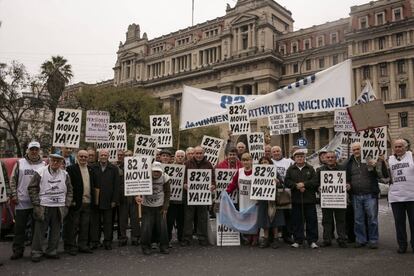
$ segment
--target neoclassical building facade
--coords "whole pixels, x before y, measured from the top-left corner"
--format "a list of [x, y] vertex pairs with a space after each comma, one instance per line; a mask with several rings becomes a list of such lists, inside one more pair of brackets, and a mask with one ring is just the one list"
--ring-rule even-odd
[[[293, 18], [291, 12], [272, 0], [238, 0], [234, 7], [227, 6], [225, 15], [209, 21], [149, 40], [146, 33], [141, 34], [140, 26], [132, 23], [128, 28], [125, 41], [120, 43], [114, 70], [114, 86], [141, 86], [148, 89], [163, 100], [164, 107], [174, 115], [178, 115], [183, 85], [229, 94], [260, 95], [274, 91], [304, 77], [329, 67], [350, 58], [353, 62], [353, 98], [357, 96], [368, 80], [372, 83], [377, 97], [384, 100], [390, 120], [390, 133], [393, 138], [401, 136], [414, 140], [414, 0], [387, 0], [373, 1], [363, 5], [351, 7], [349, 17], [299, 30], [293, 32]], [[333, 113], [319, 113], [303, 116], [303, 135], [309, 139], [311, 151], [325, 145], [333, 136]], [[279, 143], [286, 149], [294, 143], [299, 134], [273, 137], [275, 143]], [[262, 127], [264, 123], [258, 122], [257, 127]]]

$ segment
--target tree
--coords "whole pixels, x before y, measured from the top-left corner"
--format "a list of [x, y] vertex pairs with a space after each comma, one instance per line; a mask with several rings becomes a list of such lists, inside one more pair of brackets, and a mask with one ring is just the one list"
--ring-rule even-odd
[[141, 88], [111, 87], [102, 88], [89, 86], [84, 88], [77, 96], [77, 99], [80, 105], [83, 110], [101, 110], [110, 112], [110, 122], [126, 122], [128, 137], [129, 135], [128, 144], [130, 149], [133, 143], [134, 143], [135, 135], [139, 133], [146, 134], [150, 134], [150, 128], [149, 115], [163, 114], [160, 100], [151, 96], [148, 92]]
[[67, 60], [61, 56], [52, 56], [50, 60], [44, 62], [41, 66], [41, 75], [45, 78], [46, 86], [48, 92], [50, 96], [46, 103], [53, 114], [53, 118], [51, 122], [51, 129], [53, 129], [55, 115], [55, 111], [58, 106], [60, 97], [61, 97], [66, 85], [70, 80], [73, 76], [71, 65], [67, 64]]
[[43, 87], [38, 79], [29, 76], [24, 65], [13, 60], [12, 65], [0, 64], [0, 119], [2, 119], [3, 123], [0, 122], [0, 129], [7, 131], [13, 138], [17, 153], [20, 158], [23, 155], [21, 142], [30, 142], [28, 141], [20, 141], [21, 138], [19, 134], [20, 127], [22, 120], [28, 111], [33, 111], [34, 113], [37, 109], [42, 107], [42, 102], [39, 98], [43, 91]]

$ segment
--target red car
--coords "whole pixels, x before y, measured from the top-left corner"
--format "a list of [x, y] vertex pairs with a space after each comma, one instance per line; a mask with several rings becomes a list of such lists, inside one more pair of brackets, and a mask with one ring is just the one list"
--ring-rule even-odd
[[[15, 208], [14, 204], [12, 204], [4, 203], [2, 211], [1, 237], [2, 236], [3, 237], [9, 233], [13, 233], [14, 221], [14, 208]], [[13, 168], [15, 164], [19, 158], [3, 158], [5, 159], [0, 159], [5, 165], [9, 179], [10, 181], [10, 178]]]

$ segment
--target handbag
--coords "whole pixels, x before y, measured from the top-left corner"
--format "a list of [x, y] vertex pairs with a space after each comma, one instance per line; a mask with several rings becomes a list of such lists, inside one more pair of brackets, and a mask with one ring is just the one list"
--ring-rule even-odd
[[281, 189], [276, 189], [276, 206], [283, 206], [290, 205], [291, 203], [291, 195], [289, 191], [285, 190], [285, 188]]

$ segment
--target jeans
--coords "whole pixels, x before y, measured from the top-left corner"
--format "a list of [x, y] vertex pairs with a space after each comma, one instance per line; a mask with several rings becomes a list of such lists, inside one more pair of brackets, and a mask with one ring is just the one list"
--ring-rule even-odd
[[408, 243], [407, 241], [406, 220], [408, 216], [408, 220], [410, 229], [411, 247], [414, 248], [414, 201], [410, 201], [408, 202], [399, 202], [391, 203], [393, 213], [395, 222], [396, 234], [397, 240], [399, 247], [403, 248], [407, 248]]
[[135, 202], [135, 199], [132, 197], [125, 197], [123, 201], [119, 204], [119, 225], [118, 223], [120, 235], [117, 240], [123, 241], [127, 241], [128, 239], [127, 237], [128, 219], [129, 218], [131, 229], [131, 241], [138, 241], [140, 237], [140, 227], [138, 219], [138, 212], [137, 210], [138, 206]]
[[141, 240], [141, 245], [143, 249], [151, 249], [151, 242], [153, 239], [154, 228], [157, 231], [154, 231], [160, 235], [156, 237], [160, 244], [160, 249], [168, 249], [168, 237], [167, 228], [166, 217], [163, 217], [161, 213], [162, 207], [152, 207], [142, 206], [142, 217]]
[[[376, 195], [368, 194], [365, 195], [353, 195], [353, 199], [354, 217], [355, 221], [354, 230], [356, 238], [356, 242], [361, 244], [365, 244], [368, 242], [375, 245], [378, 241], [379, 236], [378, 231], [378, 199]], [[368, 220], [368, 231], [369, 239], [367, 242], [367, 231], [365, 221], [366, 216]]]

